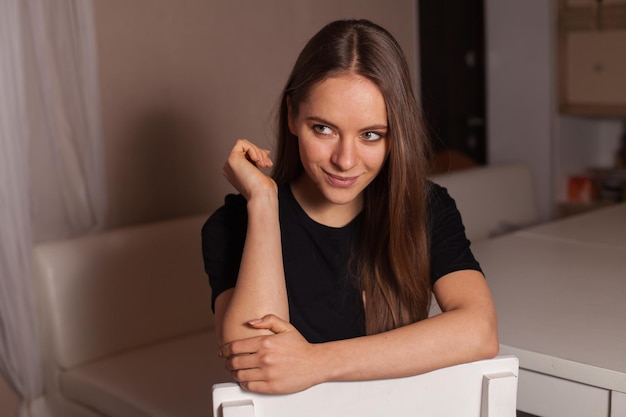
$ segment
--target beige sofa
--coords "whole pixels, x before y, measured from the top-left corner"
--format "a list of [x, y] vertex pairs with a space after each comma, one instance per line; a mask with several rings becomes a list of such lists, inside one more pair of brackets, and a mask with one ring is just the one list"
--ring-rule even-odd
[[455, 201], [462, 216], [468, 238], [472, 241], [476, 241], [493, 237], [535, 224], [539, 221], [539, 217], [532, 176], [528, 167], [522, 163], [503, 163], [483, 166], [437, 175], [431, 178], [434, 182], [446, 188]]
[[211, 415], [211, 384], [231, 380], [218, 356], [210, 304], [210, 290], [201, 259], [200, 230], [206, 215], [120, 229], [73, 239], [38, 245], [35, 250], [41, 323], [44, 341], [46, 384], [46, 400], [55, 417], [186, 417]]

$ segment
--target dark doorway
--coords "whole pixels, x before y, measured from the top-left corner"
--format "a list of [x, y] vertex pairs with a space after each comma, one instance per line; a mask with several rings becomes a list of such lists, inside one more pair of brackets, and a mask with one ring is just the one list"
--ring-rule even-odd
[[[487, 143], [486, 130], [484, 26], [483, 0], [418, 0], [419, 10], [420, 69], [421, 77], [421, 98], [427, 126], [432, 137], [435, 150], [440, 156], [445, 155], [442, 165], [448, 165], [449, 170], [456, 170], [455, 161], [460, 161], [461, 168], [471, 165], [483, 165], [487, 163], [486, 152]], [[450, 159], [449, 154], [456, 155]]]

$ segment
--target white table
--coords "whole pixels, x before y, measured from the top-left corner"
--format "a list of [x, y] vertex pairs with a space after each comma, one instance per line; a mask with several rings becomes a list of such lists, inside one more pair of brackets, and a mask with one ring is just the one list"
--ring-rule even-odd
[[569, 241], [601, 246], [605, 245], [626, 248], [626, 203], [611, 206], [588, 213], [571, 217], [545, 224], [518, 232], [522, 236], [542, 237], [557, 240], [561, 239]]
[[498, 314], [501, 354], [515, 354], [520, 360], [518, 407], [523, 411], [547, 417], [605, 416], [626, 417], [626, 203], [555, 222], [474, 244], [472, 249], [483, 268], [493, 294]]

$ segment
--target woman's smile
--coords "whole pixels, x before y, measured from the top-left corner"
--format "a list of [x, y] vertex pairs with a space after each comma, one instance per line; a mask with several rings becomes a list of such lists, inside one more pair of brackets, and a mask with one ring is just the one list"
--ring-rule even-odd
[[330, 173], [323, 170], [326, 174], [328, 178], [329, 183], [333, 186], [341, 188], [346, 188], [350, 187], [356, 183], [359, 177], [357, 176], [348, 177], [336, 175]]

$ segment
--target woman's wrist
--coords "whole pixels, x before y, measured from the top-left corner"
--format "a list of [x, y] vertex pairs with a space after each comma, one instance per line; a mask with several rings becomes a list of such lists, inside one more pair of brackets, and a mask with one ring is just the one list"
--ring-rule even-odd
[[248, 197], [247, 203], [248, 211], [254, 210], [265, 209], [269, 208], [272, 209], [278, 207], [278, 193], [277, 189], [273, 190], [266, 190], [258, 191]]
[[315, 371], [316, 384], [342, 380], [339, 376], [342, 372], [341, 367], [341, 361], [335, 349], [337, 346], [337, 342], [328, 342], [324, 343], [314, 344], [313, 366]]

